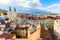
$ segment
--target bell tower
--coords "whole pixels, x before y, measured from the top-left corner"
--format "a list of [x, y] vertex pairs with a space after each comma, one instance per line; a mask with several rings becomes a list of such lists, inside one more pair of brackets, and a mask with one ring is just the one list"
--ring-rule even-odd
[[14, 7], [14, 11], [16, 12], [16, 7]]
[[11, 6], [9, 6], [9, 11], [11, 11]]

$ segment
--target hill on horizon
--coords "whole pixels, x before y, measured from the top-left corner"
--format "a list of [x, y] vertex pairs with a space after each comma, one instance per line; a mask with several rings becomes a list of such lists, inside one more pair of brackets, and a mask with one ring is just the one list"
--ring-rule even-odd
[[1, 10], [0, 8], [0, 13], [5, 13], [9, 11], [2, 9]]

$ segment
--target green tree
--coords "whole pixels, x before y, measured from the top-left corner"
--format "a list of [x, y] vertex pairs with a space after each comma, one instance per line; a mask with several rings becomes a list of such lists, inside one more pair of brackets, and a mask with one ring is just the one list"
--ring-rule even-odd
[[21, 30], [15, 30], [16, 37], [19, 38], [21, 37]]
[[0, 9], [0, 13], [5, 13], [9, 11]]
[[33, 28], [37, 29], [35, 28], [38, 26], [33, 25], [32, 24]]

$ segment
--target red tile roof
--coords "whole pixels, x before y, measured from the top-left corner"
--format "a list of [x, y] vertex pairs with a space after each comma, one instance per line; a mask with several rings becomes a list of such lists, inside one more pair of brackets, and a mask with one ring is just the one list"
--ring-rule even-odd
[[10, 23], [7, 23], [5, 24], [6, 28], [10, 27]]
[[11, 38], [15, 35], [14, 34], [8, 33], [2, 33], [4, 34], [0, 35], [0, 38], [11, 39], [13, 39]]
[[22, 27], [16, 26], [15, 30], [24, 30], [29, 28], [27, 27]]
[[51, 18], [52, 19], [60, 19], [60, 16], [54, 16], [56, 17], [49, 15], [42, 16], [44, 15], [37, 17], [37, 15], [30, 15], [32, 16], [24, 14], [20, 14], [20, 15], [17, 16], [21, 18], [25, 18], [29, 19], [31, 16], [33, 19], [34, 20], [39, 20]]
[[[51, 34], [50, 34], [48, 30], [42, 29], [41, 30], [41, 36], [40, 37], [44, 39], [42, 40], [46, 40], [49, 39], [47, 40], [52, 40]], [[48, 39], [46, 39], [46, 38], [47, 38]]]

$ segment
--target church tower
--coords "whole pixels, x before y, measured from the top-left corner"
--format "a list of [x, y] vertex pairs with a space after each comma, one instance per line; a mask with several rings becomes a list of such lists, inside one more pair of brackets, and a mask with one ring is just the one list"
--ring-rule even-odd
[[16, 18], [17, 14], [16, 12], [16, 8], [14, 6], [13, 12], [10, 5], [9, 7], [9, 12], [7, 13], [9, 17], [10, 21], [12, 21]]
[[14, 6], [14, 10], [16, 13], [16, 8]]
[[9, 6], [9, 11], [11, 11], [11, 6]]

